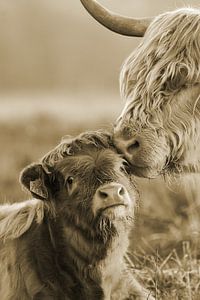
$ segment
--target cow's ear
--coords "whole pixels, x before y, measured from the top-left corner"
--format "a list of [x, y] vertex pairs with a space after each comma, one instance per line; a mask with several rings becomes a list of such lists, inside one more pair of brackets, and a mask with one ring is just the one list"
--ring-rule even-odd
[[43, 200], [47, 200], [49, 197], [49, 188], [48, 190], [49, 182], [49, 176], [45, 171], [41, 164], [32, 164], [24, 169], [21, 173], [20, 177], [20, 181], [25, 188], [29, 191], [30, 191], [33, 196], [34, 197]]

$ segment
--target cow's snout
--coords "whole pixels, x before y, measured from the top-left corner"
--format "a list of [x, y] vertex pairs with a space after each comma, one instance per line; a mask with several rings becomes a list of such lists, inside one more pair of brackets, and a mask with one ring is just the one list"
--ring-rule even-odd
[[129, 207], [131, 204], [131, 202], [129, 194], [125, 187], [121, 184], [117, 183], [110, 183], [99, 187], [96, 192], [94, 196], [93, 203], [93, 212], [95, 213], [100, 210], [105, 210], [109, 208], [114, 209], [117, 207]]
[[122, 153], [123, 153], [126, 158], [130, 161], [132, 161], [134, 158], [134, 156], [137, 156], [139, 149], [140, 151], [141, 145], [141, 141], [140, 139], [136, 137], [128, 139], [124, 139], [123, 137], [115, 137], [114, 140], [114, 142], [118, 150]]

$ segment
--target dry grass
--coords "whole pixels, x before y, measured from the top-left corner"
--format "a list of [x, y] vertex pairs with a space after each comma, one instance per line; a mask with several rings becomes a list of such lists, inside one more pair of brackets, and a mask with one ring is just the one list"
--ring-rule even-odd
[[182, 250], [180, 254], [178, 254], [177, 250], [173, 249], [166, 257], [159, 255], [159, 253], [152, 254], [136, 251], [132, 251], [129, 255], [132, 265], [135, 271], [134, 272], [139, 279], [152, 293], [156, 299], [165, 300], [171, 299], [176, 300], [198, 300], [200, 292], [200, 261], [197, 257], [193, 252], [189, 241], [184, 241], [186, 242], [182, 242]]
[[[198, 181], [198, 177], [192, 179], [189, 176], [180, 183], [177, 179], [173, 185], [165, 183], [163, 179], [158, 179], [153, 181], [141, 180], [137, 180], [139, 189], [141, 193], [141, 206], [135, 230], [131, 238], [131, 244], [129, 258], [136, 271], [134, 271], [145, 285], [156, 295], [156, 299], [179, 299], [183, 300], [200, 299], [200, 254], [200, 234], [200, 213], [199, 209], [200, 205]], [[13, 123], [0, 123], [0, 134], [1, 138], [0, 157], [1, 172], [0, 175], [0, 190], [1, 202], [12, 202], [21, 200], [29, 197], [22, 190], [18, 182], [19, 173], [22, 168], [31, 162], [35, 161], [59, 142], [61, 136], [67, 134], [71, 134], [75, 135], [84, 130], [97, 128], [97, 124], [80, 124], [76, 126], [71, 124], [61, 123], [51, 118], [43, 116], [23, 122]]]

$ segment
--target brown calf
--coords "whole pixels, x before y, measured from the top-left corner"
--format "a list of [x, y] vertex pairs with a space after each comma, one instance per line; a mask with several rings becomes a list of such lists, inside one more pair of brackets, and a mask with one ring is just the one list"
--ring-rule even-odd
[[45, 156], [40, 163], [31, 165], [24, 169], [21, 175], [21, 182], [31, 193], [35, 199], [17, 204], [0, 206], [0, 237], [2, 242], [0, 247], [0, 268], [1, 272], [0, 285], [0, 300], [26, 300], [31, 299], [58, 300], [139, 299], [150, 299], [147, 291], [143, 289], [135, 279], [131, 271], [125, 263], [125, 256], [129, 243], [128, 237], [134, 215], [134, 208], [137, 202], [137, 193], [131, 177], [127, 172], [123, 160], [114, 150], [107, 134], [94, 132], [84, 134], [70, 141], [65, 139], [59, 146]]

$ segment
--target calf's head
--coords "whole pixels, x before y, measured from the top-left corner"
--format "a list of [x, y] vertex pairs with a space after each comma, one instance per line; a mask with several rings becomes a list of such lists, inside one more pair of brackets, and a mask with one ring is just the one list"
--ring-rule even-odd
[[93, 225], [94, 227], [114, 221], [121, 220], [127, 220], [133, 217], [134, 206], [137, 199], [137, 193], [131, 176], [127, 172], [125, 162], [122, 158], [114, 149], [111, 145], [109, 136], [102, 133], [86, 133], [74, 139], [64, 139], [60, 145], [46, 155], [39, 164], [33, 164], [24, 169], [21, 175], [21, 183], [31, 192], [33, 196], [53, 205], [56, 214], [65, 221], [72, 222], [77, 226], [86, 227]]

